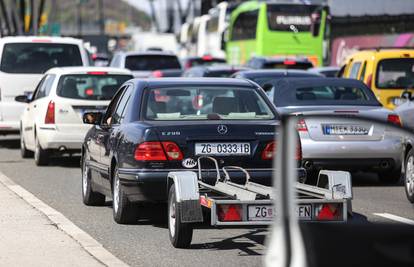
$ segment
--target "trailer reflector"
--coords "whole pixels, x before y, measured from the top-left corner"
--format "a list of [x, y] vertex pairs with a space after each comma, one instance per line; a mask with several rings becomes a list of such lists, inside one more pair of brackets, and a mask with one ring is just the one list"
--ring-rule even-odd
[[227, 205], [217, 205], [217, 212], [219, 221], [223, 221], [221, 222], [228, 221], [241, 221], [242, 219], [242, 209], [241, 205], [231, 204]]
[[315, 213], [317, 220], [322, 221], [334, 221], [341, 220], [342, 218], [342, 214], [341, 205], [337, 204], [322, 204], [316, 209]]

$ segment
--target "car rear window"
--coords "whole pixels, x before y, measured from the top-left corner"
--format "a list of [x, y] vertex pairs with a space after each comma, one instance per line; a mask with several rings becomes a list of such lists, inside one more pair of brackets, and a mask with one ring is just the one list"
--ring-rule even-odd
[[216, 58], [205, 60], [207, 59], [198, 58], [200, 59], [192, 59], [188, 61], [187, 68], [191, 67], [200, 66], [210, 66], [216, 64], [220, 64], [225, 63], [227, 62], [223, 59], [220, 59]]
[[134, 78], [130, 75], [113, 75], [91, 74], [78, 74], [74, 75], [64, 75], [60, 78], [57, 90], [57, 95], [62, 97], [75, 99], [92, 100], [111, 100], [113, 96], [121, 85], [128, 80]]
[[379, 61], [377, 69], [376, 82], [376, 87], [380, 89], [399, 89], [414, 88], [414, 58], [396, 58], [392, 59], [384, 59]]
[[376, 100], [374, 95], [363, 89], [355, 87], [336, 86], [330, 85], [332, 86], [325, 86], [305, 87], [295, 88], [284, 94], [279, 92], [274, 96], [275, 104], [278, 106], [291, 106], [298, 105], [296, 106], [323, 105], [355, 105], [378, 106], [382, 105]]
[[169, 69], [180, 69], [181, 66], [176, 56], [154, 55], [137, 55], [133, 56], [126, 56], [125, 67], [128, 69], [135, 71], [149, 71]]
[[250, 88], [218, 87], [182, 87], [178, 88], [162, 88], [149, 90], [146, 97], [145, 118], [148, 120], [218, 120], [222, 119], [227, 120], [266, 120], [273, 119], [275, 116], [267, 103], [257, 91]]
[[233, 69], [235, 70], [231, 70], [215, 71], [206, 72], [205, 77], [219, 77], [226, 78], [231, 76], [235, 73], [239, 71], [238, 69]]
[[8, 73], [37, 74], [41, 74], [54, 67], [73, 66], [82, 66], [83, 63], [80, 51], [78, 45], [69, 44], [47, 43], [9, 43], [4, 45], [3, 51], [1, 59], [0, 71]]
[[282, 62], [265, 62], [263, 66], [264, 69], [291, 69], [302, 70], [306, 70], [313, 67], [313, 64], [310, 62], [290, 62], [286, 63]]

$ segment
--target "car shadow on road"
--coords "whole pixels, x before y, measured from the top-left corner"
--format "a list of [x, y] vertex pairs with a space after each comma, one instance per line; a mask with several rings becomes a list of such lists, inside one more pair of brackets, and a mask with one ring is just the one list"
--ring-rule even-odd
[[58, 157], [51, 157], [49, 160], [48, 166], [62, 167], [73, 168], [80, 168], [80, 156], [62, 156]]
[[264, 248], [260, 248], [257, 252], [257, 244], [264, 245], [268, 229], [253, 229], [248, 232], [243, 234], [230, 237], [216, 241], [198, 244], [192, 244], [189, 249], [198, 249], [202, 250], [206, 249], [211, 250], [232, 250], [236, 249], [240, 250], [245, 253], [239, 253], [239, 256], [259, 256], [264, 255], [260, 252]]
[[6, 140], [0, 140], [0, 148], [5, 149], [11, 149], [15, 150], [16, 149], [20, 149], [20, 141], [15, 139], [10, 139]]
[[373, 173], [363, 172], [359, 172], [357, 173], [353, 173], [352, 176], [352, 186], [355, 187], [399, 187], [403, 185], [403, 183], [402, 179], [397, 183], [383, 183], [379, 181], [377, 174]]

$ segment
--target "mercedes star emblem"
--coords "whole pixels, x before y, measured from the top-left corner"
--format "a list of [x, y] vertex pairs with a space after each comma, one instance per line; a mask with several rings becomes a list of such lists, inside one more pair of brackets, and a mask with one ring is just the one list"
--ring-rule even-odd
[[227, 126], [223, 125], [219, 125], [217, 128], [218, 133], [221, 134], [225, 134], [229, 131], [228, 130]]

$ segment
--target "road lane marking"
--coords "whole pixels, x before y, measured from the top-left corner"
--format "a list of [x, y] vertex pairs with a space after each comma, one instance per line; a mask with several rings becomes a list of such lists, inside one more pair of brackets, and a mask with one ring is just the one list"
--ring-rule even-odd
[[46, 216], [50, 221], [56, 225], [56, 227], [65, 233], [77, 242], [78, 242], [83, 249], [87, 251], [90, 255], [103, 264], [107, 266], [126, 267], [128, 265], [119, 259], [104, 248], [102, 244], [101, 244], [88, 234], [73, 223], [62, 214], [46, 204], [28, 191], [13, 181], [1, 172], [0, 173], [0, 182], [30, 205]]
[[411, 225], [414, 225], [414, 220], [409, 219], [395, 215], [388, 213], [373, 213], [374, 215], [382, 217], [395, 221]]

